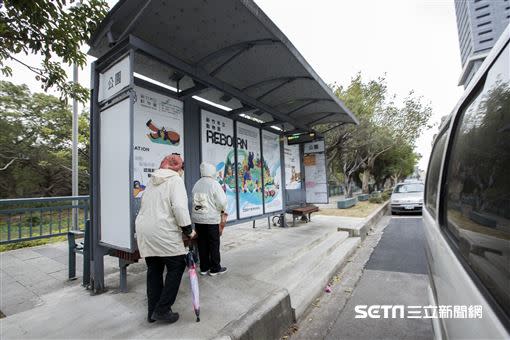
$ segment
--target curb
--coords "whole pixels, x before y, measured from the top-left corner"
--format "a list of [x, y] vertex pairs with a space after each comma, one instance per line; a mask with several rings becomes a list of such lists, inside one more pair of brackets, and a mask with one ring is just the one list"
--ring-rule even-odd
[[[214, 338], [216, 340], [245, 340], [268, 339], [280, 339], [281, 337], [296, 320], [295, 310], [291, 305], [291, 298], [287, 289], [276, 289], [250, 308], [247, 312], [238, 319], [230, 322], [222, 329], [218, 333]], [[363, 222], [363, 226], [358, 230], [348, 229], [343, 230], [349, 232], [349, 237], [360, 237], [362, 242], [370, 230], [380, 221], [382, 217], [388, 213], [390, 205], [389, 201], [373, 213]], [[329, 273], [327, 278], [324, 282], [329, 281], [330, 277], [344, 266], [347, 263], [338, 263], [333, 270]], [[353, 248], [345, 258], [347, 259], [355, 254], [357, 248]], [[315, 297], [321, 294], [324, 284], [318, 288], [317, 294], [311, 294]], [[302, 314], [306, 315], [309, 305]], [[359, 235], [352, 235], [355, 233]]]
[[256, 339], [279, 339], [284, 332], [293, 324], [295, 319], [293, 310], [290, 301], [290, 296], [287, 290], [282, 288], [272, 292], [260, 301], [254, 305], [240, 318], [229, 323], [220, 331], [215, 339], [247, 340]]
[[376, 225], [383, 216], [389, 213], [390, 206], [390, 202], [389, 200], [385, 203], [374, 212], [367, 217], [359, 226], [359, 228], [347, 228], [339, 227], [338, 230], [341, 231], [345, 231], [349, 232], [349, 237], [360, 237], [362, 242], [366, 237], [366, 236], [371, 229]]

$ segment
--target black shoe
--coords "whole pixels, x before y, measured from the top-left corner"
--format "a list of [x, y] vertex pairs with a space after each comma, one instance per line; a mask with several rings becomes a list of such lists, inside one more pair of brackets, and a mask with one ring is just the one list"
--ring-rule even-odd
[[155, 312], [152, 315], [152, 319], [155, 320], [164, 321], [168, 323], [172, 323], [176, 322], [179, 318], [179, 315], [180, 314], [169, 311], [167, 312], [162, 314]]
[[212, 276], [220, 275], [225, 273], [229, 270], [225, 267], [221, 267], [220, 270], [216, 271], [209, 271], [209, 275]]

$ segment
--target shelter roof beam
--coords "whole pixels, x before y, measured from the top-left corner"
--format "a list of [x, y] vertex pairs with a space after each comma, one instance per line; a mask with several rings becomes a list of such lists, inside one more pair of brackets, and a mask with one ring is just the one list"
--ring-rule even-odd
[[271, 39], [260, 39], [258, 40], [254, 40], [242, 42], [227, 46], [211, 53], [200, 59], [196, 64], [196, 66], [203, 66], [208, 63], [218, 58], [219, 57], [237, 50], [244, 50], [259, 45], [269, 45], [281, 42], [279, 40]]
[[210, 75], [204, 70], [202, 68], [190, 65], [182, 60], [158, 48], [135, 36], [131, 35], [130, 38], [130, 45], [141, 53], [144, 53], [152, 57], [157, 59], [166, 64], [185, 73], [194, 79], [203, 83], [208, 86], [213, 87], [223, 92], [225, 92], [231, 95], [247, 105], [260, 110], [269, 114], [275, 119], [279, 119], [289, 123], [296, 127], [301, 128], [307, 131], [310, 129], [305, 125], [293, 120], [270, 106], [261, 102], [250, 96], [249, 96], [233, 86], [226, 83]]

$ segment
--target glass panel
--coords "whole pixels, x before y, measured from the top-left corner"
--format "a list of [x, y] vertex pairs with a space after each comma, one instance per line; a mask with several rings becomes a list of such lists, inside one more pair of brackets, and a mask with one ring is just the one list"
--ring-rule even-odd
[[483, 87], [462, 114], [457, 128], [448, 167], [446, 206], [447, 218], [447, 229], [457, 242], [461, 254], [504, 310], [510, 315], [510, 132], [510, 114], [509, 47], [507, 46], [489, 71]]
[[436, 215], [437, 189], [438, 187], [439, 175], [443, 153], [445, 145], [446, 136], [443, 132], [438, 138], [432, 152], [427, 173], [426, 188], [426, 196], [425, 198], [426, 206], [434, 218]]

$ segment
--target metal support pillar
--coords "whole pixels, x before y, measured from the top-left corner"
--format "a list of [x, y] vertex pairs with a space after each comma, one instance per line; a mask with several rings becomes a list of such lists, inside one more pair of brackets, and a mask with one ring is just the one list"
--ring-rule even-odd
[[127, 268], [131, 262], [123, 259], [119, 258], [120, 278], [120, 292], [125, 293], [129, 292], [128, 291], [127, 284]]
[[91, 238], [90, 236], [91, 232], [91, 228], [90, 221], [89, 219], [86, 223], [85, 228], [84, 242], [83, 257], [83, 275], [82, 284], [83, 286], [88, 288], [91, 278], [90, 279], [91, 274], [90, 267], [90, 262], [91, 242]]

